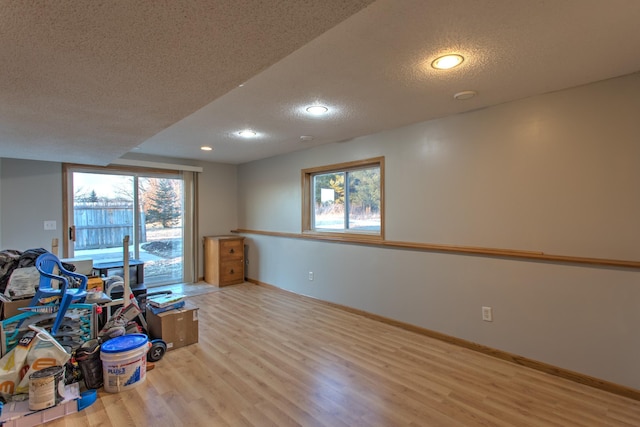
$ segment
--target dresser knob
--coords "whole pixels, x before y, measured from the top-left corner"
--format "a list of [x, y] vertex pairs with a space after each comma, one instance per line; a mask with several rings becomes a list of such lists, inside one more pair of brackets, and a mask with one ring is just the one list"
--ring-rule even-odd
[[234, 272], [234, 271], [232, 268], [230, 271], [230, 274], [233, 274]]
[[235, 252], [233, 248], [232, 247], [229, 251], [229, 253], [233, 254]]

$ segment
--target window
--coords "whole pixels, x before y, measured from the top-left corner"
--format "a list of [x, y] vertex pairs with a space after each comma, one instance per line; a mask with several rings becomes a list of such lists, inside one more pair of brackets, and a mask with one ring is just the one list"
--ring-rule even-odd
[[152, 170], [118, 167], [99, 167], [75, 165], [64, 165], [66, 204], [65, 227], [69, 228], [68, 239], [64, 239], [64, 252], [67, 257], [90, 258], [96, 263], [122, 261], [122, 245], [125, 234], [130, 236], [130, 256], [144, 261], [144, 280], [147, 287], [193, 280], [189, 270], [191, 264], [189, 247], [191, 226], [190, 193], [184, 174], [178, 171]]
[[335, 233], [344, 236], [357, 235], [357, 238], [384, 238], [384, 200], [383, 196], [384, 176], [384, 157], [363, 160], [302, 170], [303, 204], [303, 232], [312, 233]]

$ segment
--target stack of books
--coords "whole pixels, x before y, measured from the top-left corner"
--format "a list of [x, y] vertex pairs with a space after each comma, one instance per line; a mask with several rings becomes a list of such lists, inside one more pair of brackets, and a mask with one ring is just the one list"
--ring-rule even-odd
[[184, 295], [180, 294], [172, 294], [168, 294], [156, 295], [147, 297], [147, 306], [154, 314], [158, 314], [163, 312], [182, 308], [185, 304]]

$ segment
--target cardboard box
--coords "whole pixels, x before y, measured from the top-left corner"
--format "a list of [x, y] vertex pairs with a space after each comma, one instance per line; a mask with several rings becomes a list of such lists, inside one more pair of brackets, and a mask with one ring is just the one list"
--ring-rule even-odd
[[172, 310], [155, 315], [148, 309], [146, 318], [148, 327], [149, 334], [152, 339], [162, 339], [167, 345], [167, 350], [171, 350], [183, 347], [198, 342], [198, 307], [188, 300], [182, 309]]
[[104, 284], [103, 279], [97, 276], [88, 276], [87, 285], [87, 290], [98, 289], [96, 290], [104, 291]]
[[30, 303], [33, 298], [28, 298], [12, 301], [0, 301], [0, 319], [4, 320], [19, 314], [25, 313], [18, 308], [27, 307]]

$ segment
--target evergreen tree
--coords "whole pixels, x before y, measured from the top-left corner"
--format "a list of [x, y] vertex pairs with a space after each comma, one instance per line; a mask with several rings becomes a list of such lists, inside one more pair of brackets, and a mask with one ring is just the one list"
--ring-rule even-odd
[[361, 214], [369, 214], [379, 212], [380, 204], [380, 172], [378, 168], [366, 169], [354, 171], [350, 173], [349, 185], [351, 208], [357, 210]]
[[181, 210], [179, 204], [179, 199], [170, 179], [158, 179], [157, 184], [156, 191], [149, 195], [149, 208], [147, 212], [147, 222], [160, 222], [164, 228], [170, 227], [174, 222], [180, 218], [181, 214]]

